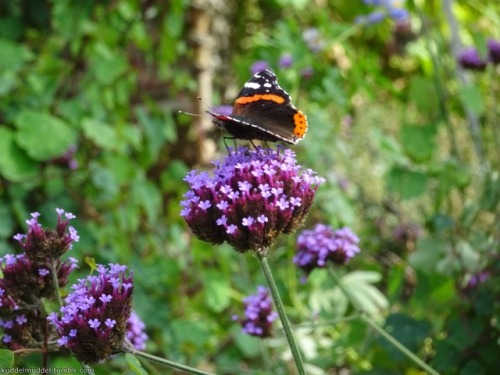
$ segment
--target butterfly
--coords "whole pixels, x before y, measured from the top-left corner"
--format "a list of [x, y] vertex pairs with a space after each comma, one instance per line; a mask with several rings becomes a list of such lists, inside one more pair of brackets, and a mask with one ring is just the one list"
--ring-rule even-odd
[[279, 86], [276, 75], [268, 70], [264, 70], [257, 73], [246, 82], [235, 100], [231, 115], [224, 115], [211, 111], [207, 111], [212, 117], [215, 125], [224, 129], [235, 138], [246, 140], [257, 140], [273, 142], [284, 142], [290, 144], [295, 144], [304, 138], [308, 128], [308, 123], [305, 114], [294, 106], [291, 102], [291, 98], [287, 92]]

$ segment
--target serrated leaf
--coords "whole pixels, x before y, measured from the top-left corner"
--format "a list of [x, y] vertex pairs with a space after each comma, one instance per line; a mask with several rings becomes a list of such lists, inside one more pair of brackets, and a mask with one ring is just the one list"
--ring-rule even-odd
[[416, 249], [409, 257], [409, 262], [411, 266], [427, 274], [430, 273], [435, 272], [436, 266], [439, 261], [443, 257], [447, 243], [441, 240], [429, 238], [417, 240]]
[[404, 147], [407, 154], [414, 162], [421, 162], [428, 161], [432, 156], [435, 149], [435, 139], [437, 132], [437, 128], [435, 125], [421, 126], [416, 126], [404, 125], [401, 131], [401, 136]]
[[421, 76], [417, 76], [410, 78], [409, 87], [409, 97], [410, 101], [416, 104], [421, 111], [426, 113], [430, 116], [434, 115], [438, 112], [439, 106], [438, 107], [439, 99], [437, 95], [435, 84], [428, 78]]
[[87, 118], [82, 121], [82, 129], [86, 137], [93, 141], [96, 145], [104, 149], [109, 150], [115, 149], [117, 145], [117, 137], [115, 129], [109, 125], [105, 123], [95, 119]]
[[69, 127], [67, 123], [60, 119], [47, 113], [28, 110], [23, 110], [17, 117], [15, 121], [18, 131], [15, 138], [18, 145], [25, 150], [29, 156], [38, 161], [45, 161], [63, 155], [76, 140], [77, 134], [75, 130]]
[[465, 106], [476, 115], [480, 115], [484, 110], [484, 101], [482, 97], [481, 93], [478, 87], [474, 85], [468, 85], [463, 87], [459, 94]]
[[245, 356], [250, 358], [258, 356], [261, 351], [261, 347], [259, 344], [259, 339], [256, 338], [242, 332], [242, 328], [238, 325], [233, 325], [230, 330], [233, 337], [236, 345], [245, 355]]
[[129, 353], [126, 353], [125, 356], [126, 361], [129, 367], [135, 374], [140, 375], [148, 375], [147, 371], [143, 368], [140, 362], [137, 358], [137, 357]]
[[221, 273], [213, 270], [208, 270], [203, 273], [203, 277], [205, 289], [205, 298], [206, 302], [211, 309], [216, 312], [220, 312], [229, 306], [230, 298], [230, 285], [229, 281], [227, 277]]
[[18, 44], [6, 39], [0, 38], [0, 56], [2, 56], [0, 59], [0, 72], [7, 71], [16, 71], [20, 69], [24, 64], [32, 55], [30, 51], [22, 44]]
[[426, 191], [428, 177], [424, 173], [408, 170], [400, 167], [396, 167], [392, 169], [387, 177], [387, 182], [389, 190], [399, 195], [403, 199], [412, 199], [420, 196]]
[[10, 129], [0, 128], [0, 175], [11, 181], [21, 181], [36, 176], [37, 170], [37, 163], [30, 159], [22, 149], [14, 142], [15, 134]]

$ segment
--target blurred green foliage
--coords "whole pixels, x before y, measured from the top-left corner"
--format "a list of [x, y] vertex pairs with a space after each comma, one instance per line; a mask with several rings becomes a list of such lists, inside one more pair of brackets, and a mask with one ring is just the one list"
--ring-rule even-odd
[[[450, 23], [437, 2], [409, 1], [409, 23], [399, 24], [390, 19], [374, 25], [355, 25], [355, 17], [372, 9], [360, 1], [334, 1], [314, 2], [284, 0], [226, 3], [221, 11], [185, 0], [155, 1], [128, 0], [38, 1], [7, 0], [0, 4], [0, 252], [17, 252], [12, 236], [25, 230], [24, 220], [34, 211], [42, 212], [42, 222], [54, 224], [54, 208], [61, 207], [78, 215], [75, 224], [82, 239], [70, 254], [80, 260], [91, 255], [98, 263], [117, 262], [127, 264], [135, 271], [135, 309], [146, 323], [149, 336], [148, 351], [179, 362], [223, 374], [285, 374], [286, 345], [282, 333], [263, 343], [242, 334], [230, 315], [240, 312], [243, 297], [264, 281], [255, 258], [239, 255], [227, 246], [212, 247], [193, 238], [179, 215], [179, 203], [186, 188], [182, 180], [189, 169], [198, 165], [207, 139], [218, 139], [220, 154], [225, 152], [219, 133], [200, 131], [196, 120], [177, 115], [178, 110], [194, 107], [198, 93], [196, 50], [208, 46], [191, 38], [196, 18], [205, 13], [214, 25], [227, 25], [226, 34], [214, 33], [210, 42], [227, 42], [227, 51], [214, 48], [212, 65], [216, 65], [214, 104], [230, 104], [240, 85], [250, 77], [249, 67], [257, 60], [265, 60], [277, 74], [281, 83], [308, 117], [310, 127], [306, 139], [295, 148], [301, 165], [317, 170], [328, 181], [320, 189], [307, 225], [319, 222], [350, 226], [361, 236], [363, 253], [343, 270], [343, 282], [368, 313], [374, 314], [390, 333], [442, 374], [494, 374], [499, 367], [499, 299], [500, 183], [499, 66], [472, 74], [458, 70], [467, 80], [457, 79], [456, 61], [450, 51]], [[293, 263], [294, 238], [288, 237], [271, 251], [270, 262], [311, 374], [333, 373], [416, 374], [420, 371], [375, 332], [351, 315], [352, 308], [326, 274], [316, 270], [304, 285]], [[500, 4], [487, 0], [479, 7], [473, 0], [454, 3], [460, 39], [484, 52], [486, 38], [500, 38]], [[134, 358], [120, 356], [96, 367], [98, 373], [143, 372]], [[52, 366], [81, 366], [63, 350], [51, 356]], [[38, 367], [41, 359], [37, 354], [16, 358], [16, 365]], [[293, 59], [292, 67], [280, 67], [279, 58], [287, 52]], [[142, 368], [151, 373], [165, 373], [151, 364], [142, 363]], [[471, 116], [479, 122], [479, 137], [474, 137]], [[80, 276], [90, 271], [82, 267]]]

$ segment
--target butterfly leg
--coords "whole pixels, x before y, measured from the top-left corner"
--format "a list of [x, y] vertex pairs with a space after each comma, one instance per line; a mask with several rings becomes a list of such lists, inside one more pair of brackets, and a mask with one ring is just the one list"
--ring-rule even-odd
[[223, 139], [224, 144], [226, 149], [229, 154], [231, 154], [231, 149], [226, 142], [228, 140], [233, 140], [234, 146], [235, 151], [237, 146], [236, 143], [236, 138], [234, 137], [228, 137], [224, 136]]

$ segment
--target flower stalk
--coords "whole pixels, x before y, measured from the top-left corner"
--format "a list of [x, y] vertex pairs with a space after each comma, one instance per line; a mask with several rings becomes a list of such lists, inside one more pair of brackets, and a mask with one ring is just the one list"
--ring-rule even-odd
[[360, 319], [372, 327], [392, 345], [416, 364], [431, 375], [439, 375], [439, 373], [423, 361], [389, 333], [379, 324], [374, 320], [365, 312], [363, 310], [356, 300], [351, 296], [349, 292], [342, 283], [342, 282], [333, 270], [329, 267], [329, 274], [339, 288], [342, 293], [358, 313], [359, 313]]
[[305, 375], [305, 373], [299, 349], [294, 338], [293, 333], [282, 302], [266, 257], [261, 255], [261, 253], [256, 253], [259, 262], [263, 271], [279, 316], [289, 346], [296, 365], [297, 370], [299, 375]]
[[193, 374], [204, 375], [213, 375], [213, 373], [208, 372], [187, 366], [156, 356], [136, 349], [134, 347], [131, 343], [125, 341], [122, 350], [125, 353], [129, 353], [137, 357], [143, 358], [148, 360], [148, 361], [156, 363], [165, 366], [173, 368]]

